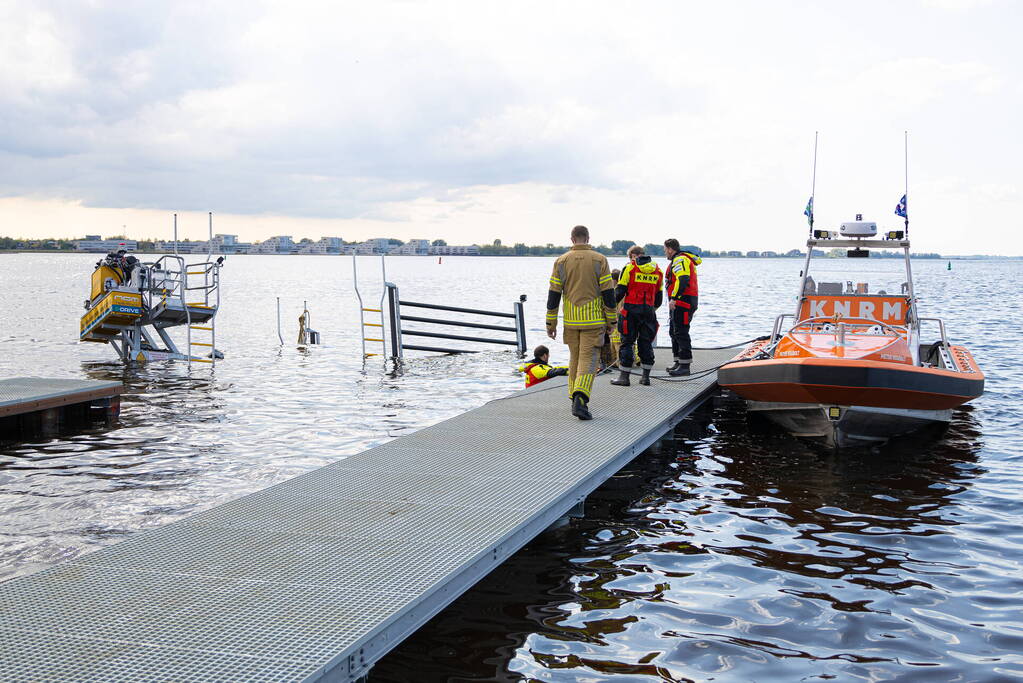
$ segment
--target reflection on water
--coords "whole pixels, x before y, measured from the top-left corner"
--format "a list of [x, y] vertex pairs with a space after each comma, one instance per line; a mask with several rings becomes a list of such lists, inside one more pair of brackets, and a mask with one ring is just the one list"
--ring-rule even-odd
[[[952, 273], [924, 261], [915, 270], [923, 314], [946, 316], [953, 342], [966, 341], [988, 376], [986, 395], [971, 408], [957, 411], [948, 430], [873, 450], [833, 453], [747, 421], [742, 403], [726, 396], [710, 404], [589, 497], [585, 518], [541, 535], [380, 662], [371, 681], [1008, 680], [1023, 678], [1023, 581], [1021, 520], [1023, 441], [1018, 409], [1020, 329], [1010, 312], [1023, 305], [1023, 290], [991, 283], [1019, 282], [1023, 264], [960, 262]], [[475, 407], [521, 386], [512, 353], [412, 358], [400, 376], [376, 361], [363, 367], [347, 263], [331, 257], [231, 257], [224, 272], [225, 307], [218, 321], [218, 342], [228, 357], [212, 371], [167, 362], [126, 371], [101, 346], [74, 343], [75, 325], [94, 257], [87, 255], [0, 256], [0, 376], [41, 375], [123, 381], [126, 387], [119, 425], [0, 449], [0, 580], [57, 562], [266, 486]], [[711, 346], [763, 334], [778, 311], [790, 310], [797, 261], [714, 260], [701, 267], [701, 308], [693, 328], [694, 344]], [[493, 291], [528, 295], [529, 343], [544, 342], [542, 309], [550, 259], [451, 259], [443, 265], [411, 257], [392, 259], [387, 273], [416, 299], [444, 301], [456, 294], [463, 306], [494, 308]], [[294, 320], [307, 299], [325, 344], [302, 349], [276, 343], [275, 296], [282, 296], [283, 320]], [[37, 286], [40, 272], [50, 273], [44, 292]], [[554, 344], [554, 361], [564, 361], [564, 348]], [[952, 299], [972, 306], [943, 306]]]
[[[640, 680], [886, 680], [900, 676], [930, 680], [1006, 680], [1023, 672], [1023, 630], [1019, 627], [1020, 534], [1002, 518], [976, 510], [975, 481], [991, 474], [977, 459], [985, 444], [971, 409], [957, 411], [948, 432], [927, 443], [897, 443], [883, 453], [827, 451], [783, 436], [750, 432], [741, 400], [725, 397], [680, 425], [673, 439], [665, 439], [589, 498], [586, 518], [540, 537], [383, 661], [370, 680], [409, 680], [412, 669], [425, 680], [615, 680], [628, 675]], [[1005, 560], [1013, 575], [1006, 577], [997, 567]]]

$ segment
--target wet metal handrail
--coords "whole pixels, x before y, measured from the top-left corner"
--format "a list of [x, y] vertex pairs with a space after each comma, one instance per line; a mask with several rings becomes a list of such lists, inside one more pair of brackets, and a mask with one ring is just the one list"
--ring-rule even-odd
[[[514, 303], [513, 313], [401, 300], [398, 293], [398, 287], [392, 283], [386, 283], [390, 292], [388, 296], [392, 353], [395, 358], [402, 357], [403, 349], [435, 351], [445, 353], [471, 353], [467, 350], [404, 344], [402, 340], [403, 335], [500, 345], [515, 346], [519, 355], [524, 355], [526, 345], [523, 306], [524, 295]], [[512, 319], [516, 322], [514, 326], [496, 325], [422, 316], [402, 315], [401, 306], [425, 309]], [[419, 322], [434, 325], [513, 332], [515, 336], [514, 340], [499, 339], [420, 330], [407, 330], [402, 327], [402, 321]]]

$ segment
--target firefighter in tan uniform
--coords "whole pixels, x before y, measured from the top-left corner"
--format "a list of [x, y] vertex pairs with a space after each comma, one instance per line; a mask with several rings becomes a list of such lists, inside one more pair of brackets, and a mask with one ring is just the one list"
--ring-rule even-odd
[[552, 271], [547, 305], [546, 324], [548, 336], [555, 339], [557, 328], [558, 306], [563, 299], [563, 339], [570, 351], [568, 386], [572, 403], [572, 414], [582, 420], [592, 419], [588, 404], [604, 336], [612, 331], [616, 321], [616, 306], [614, 298], [614, 285], [607, 259], [589, 245], [589, 232], [585, 226], [575, 226], [571, 233], [572, 248], [556, 260]]

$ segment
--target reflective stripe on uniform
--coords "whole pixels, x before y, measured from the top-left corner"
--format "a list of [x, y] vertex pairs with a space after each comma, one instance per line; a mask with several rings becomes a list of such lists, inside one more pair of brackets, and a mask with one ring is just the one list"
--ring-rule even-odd
[[605, 314], [603, 303], [601, 298], [597, 298], [581, 306], [577, 306], [566, 299], [564, 302], [563, 322], [566, 327], [574, 327], [604, 325], [608, 318]]
[[581, 393], [588, 399], [589, 399], [591, 392], [594, 379], [594, 374], [586, 374], [584, 375], [577, 376], [575, 384], [573, 388], [573, 394], [577, 392]]

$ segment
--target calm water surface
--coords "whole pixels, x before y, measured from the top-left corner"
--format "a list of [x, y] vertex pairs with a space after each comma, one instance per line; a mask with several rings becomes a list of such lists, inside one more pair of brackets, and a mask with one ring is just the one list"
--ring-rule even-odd
[[[1020, 290], [1023, 262], [920, 262], [915, 271], [922, 314], [945, 317], [954, 341], [966, 342], [989, 377], [985, 397], [955, 415], [949, 430], [892, 444], [882, 450], [833, 453], [805, 444], [748, 419], [740, 400], [720, 396], [590, 497], [585, 518], [539, 537], [380, 662], [371, 681], [733, 681], [854, 680], [997, 681], [1023, 678], [1023, 535], [1019, 528], [1023, 485], [1019, 404]], [[350, 259], [335, 257], [229, 257], [224, 273], [225, 305], [218, 319], [218, 345], [228, 357], [213, 370], [168, 363], [125, 371], [106, 347], [75, 342], [95, 255], [0, 255], [0, 377], [30, 375], [122, 380], [127, 389], [118, 426], [45, 441], [0, 447], [0, 580], [33, 571], [258, 489], [462, 412], [520, 387], [513, 353], [413, 358], [399, 378], [387, 374], [383, 362], [362, 363]], [[389, 258], [387, 276], [401, 287], [403, 298], [510, 310], [518, 294], [528, 294], [529, 345], [543, 342], [542, 309], [551, 259]], [[694, 344], [710, 346], [764, 334], [777, 312], [790, 311], [801, 261], [718, 259], [704, 262]], [[294, 342], [303, 299], [325, 344], [301, 350]], [[370, 304], [380, 299], [378, 259], [359, 262]], [[274, 303], [281, 296], [285, 345], [278, 344]], [[890, 270], [891, 263], [868, 261], [864, 268]], [[565, 359], [564, 346], [554, 345], [555, 360]], [[595, 411], [612, 410], [595, 395]]]

